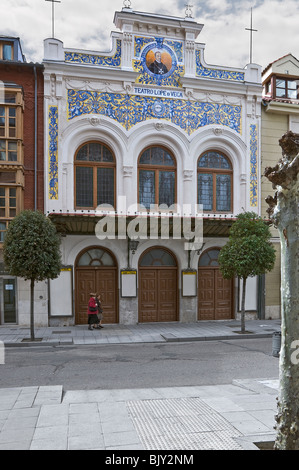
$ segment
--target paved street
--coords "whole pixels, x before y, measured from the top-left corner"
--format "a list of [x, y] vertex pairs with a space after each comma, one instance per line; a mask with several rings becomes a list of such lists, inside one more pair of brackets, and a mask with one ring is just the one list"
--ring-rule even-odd
[[208, 341], [134, 343], [125, 344], [69, 345], [31, 347], [7, 347], [5, 365], [1, 367], [0, 380], [0, 387], [20, 387], [63, 384], [64, 390], [106, 389], [176, 387], [227, 384], [236, 378], [243, 379], [261, 377], [275, 377], [278, 372], [278, 358], [272, 356], [272, 338], [253, 338], [249, 339], [224, 339]]
[[[61, 450], [89, 449], [121, 452], [125, 450], [170, 451], [180, 450], [193, 451], [206, 449], [215, 450], [257, 450], [256, 442], [273, 442], [278, 382], [277, 376], [253, 378], [248, 379], [235, 377], [230, 383], [206, 385], [134, 387], [95, 389], [89, 387], [73, 390], [64, 388], [63, 384], [4, 387], [0, 388], [0, 449]], [[208, 346], [208, 340], [234, 339], [236, 344], [241, 344], [237, 321], [219, 323], [207, 322], [203, 324], [181, 325], [174, 324], [160, 325], [138, 325], [131, 327], [108, 325], [100, 332], [89, 332], [86, 328], [68, 327], [56, 329], [50, 328], [36, 331], [42, 339], [39, 348], [54, 345], [67, 346], [63, 340], [67, 338], [68, 344], [80, 348], [80, 344], [91, 344], [99, 342], [106, 344], [144, 343], [160, 344], [202, 341]], [[38, 345], [22, 341], [29, 333], [19, 328], [0, 328], [0, 340], [5, 341], [6, 355], [15, 350], [27, 352]], [[279, 322], [271, 321], [247, 322], [248, 338], [271, 338], [273, 332], [279, 330]]]

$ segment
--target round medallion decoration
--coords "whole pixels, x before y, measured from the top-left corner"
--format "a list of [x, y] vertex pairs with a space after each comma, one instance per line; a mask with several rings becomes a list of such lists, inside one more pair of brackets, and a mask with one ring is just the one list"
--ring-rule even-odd
[[151, 76], [162, 79], [167, 78], [173, 73], [177, 66], [177, 61], [175, 55], [170, 47], [163, 43], [163, 38], [156, 38], [156, 42], [147, 45], [142, 52], [141, 57], [141, 61], [143, 65], [145, 71]]

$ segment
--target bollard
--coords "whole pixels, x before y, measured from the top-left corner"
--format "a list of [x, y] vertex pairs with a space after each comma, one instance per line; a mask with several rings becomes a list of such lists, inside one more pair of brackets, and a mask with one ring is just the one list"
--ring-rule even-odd
[[275, 357], [279, 357], [280, 350], [281, 348], [281, 332], [274, 332], [272, 336], [272, 355]]
[[4, 365], [5, 363], [5, 351], [4, 342], [0, 341], [0, 365]]

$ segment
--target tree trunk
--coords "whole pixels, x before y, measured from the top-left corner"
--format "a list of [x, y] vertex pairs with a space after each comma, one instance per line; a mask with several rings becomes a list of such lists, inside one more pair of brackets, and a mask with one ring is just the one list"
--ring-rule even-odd
[[34, 279], [31, 279], [30, 284], [30, 327], [31, 337], [31, 341], [34, 341], [35, 339], [34, 326]]
[[245, 333], [245, 305], [246, 287], [246, 278], [242, 278], [243, 283], [242, 290], [242, 295], [241, 312], [241, 333]]
[[275, 444], [275, 450], [299, 450], [299, 369], [296, 351], [299, 345], [299, 208], [299, 186], [297, 177], [299, 170], [299, 135], [288, 132], [280, 139], [280, 144], [283, 150], [283, 157], [275, 168], [266, 168], [265, 174], [277, 190], [275, 198], [267, 198], [270, 208], [268, 212], [279, 231], [281, 242], [281, 334], [282, 340], [279, 363], [279, 385], [278, 412], [276, 418], [276, 426], [277, 434]]

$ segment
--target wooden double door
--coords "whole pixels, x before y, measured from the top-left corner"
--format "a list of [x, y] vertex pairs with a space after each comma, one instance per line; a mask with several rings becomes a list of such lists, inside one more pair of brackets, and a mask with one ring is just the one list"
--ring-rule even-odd
[[83, 267], [76, 269], [76, 293], [75, 297], [76, 307], [76, 324], [87, 324], [87, 307], [91, 292], [101, 293], [103, 310], [103, 323], [118, 323], [117, 283], [117, 267]]
[[139, 322], [170, 322], [178, 320], [178, 302], [177, 298], [178, 294], [177, 289], [177, 267], [139, 267]]
[[225, 320], [233, 318], [233, 295], [232, 280], [227, 280], [222, 277], [219, 267], [206, 267], [204, 268], [199, 268], [198, 273], [198, 320]]

